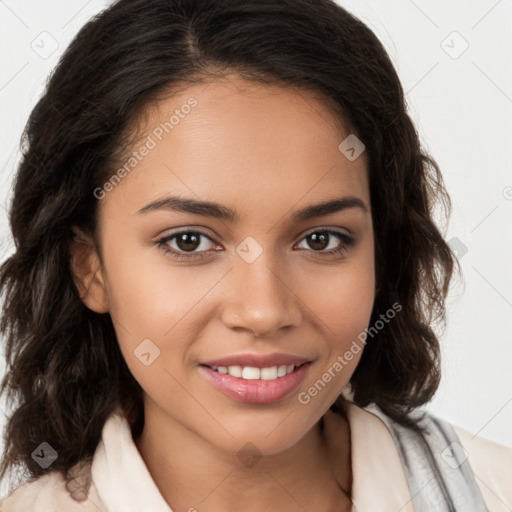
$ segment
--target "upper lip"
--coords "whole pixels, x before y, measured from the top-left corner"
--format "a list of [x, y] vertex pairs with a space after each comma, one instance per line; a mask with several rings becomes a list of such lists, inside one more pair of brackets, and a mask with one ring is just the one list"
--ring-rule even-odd
[[291, 365], [298, 366], [309, 361], [308, 359], [290, 354], [280, 353], [275, 353], [266, 355], [252, 354], [245, 354], [231, 355], [223, 358], [207, 361], [201, 364], [208, 366], [213, 366], [217, 367], [222, 366], [247, 366], [261, 368], [285, 365]]

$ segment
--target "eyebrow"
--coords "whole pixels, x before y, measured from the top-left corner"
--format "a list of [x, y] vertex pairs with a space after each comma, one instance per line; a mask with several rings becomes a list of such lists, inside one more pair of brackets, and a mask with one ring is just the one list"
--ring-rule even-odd
[[[235, 222], [240, 218], [236, 211], [215, 202], [203, 201], [175, 196], [167, 196], [168, 197], [152, 202], [140, 209], [138, 213], [142, 214], [153, 211], [162, 210], [179, 211], [207, 217], [211, 217]], [[336, 198], [320, 203], [308, 206], [294, 213], [292, 219], [295, 221], [302, 221], [321, 216], [349, 209], [357, 208], [364, 212], [368, 213], [368, 208], [361, 198], [352, 196], [345, 196]]]

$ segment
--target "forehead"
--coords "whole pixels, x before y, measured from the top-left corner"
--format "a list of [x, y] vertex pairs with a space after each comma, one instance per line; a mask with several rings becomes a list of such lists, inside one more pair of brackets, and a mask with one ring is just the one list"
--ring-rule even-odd
[[369, 207], [366, 154], [351, 162], [338, 147], [350, 134], [335, 108], [317, 94], [293, 88], [247, 82], [240, 78], [231, 77], [211, 82], [195, 84], [165, 97], [145, 109], [138, 123], [138, 140], [124, 164], [129, 171], [107, 195], [105, 204], [122, 199], [129, 211], [134, 213], [147, 204], [167, 194], [181, 195], [237, 205], [260, 208], [262, 204], [291, 207], [299, 202], [305, 205], [318, 200], [345, 194], [362, 197]]

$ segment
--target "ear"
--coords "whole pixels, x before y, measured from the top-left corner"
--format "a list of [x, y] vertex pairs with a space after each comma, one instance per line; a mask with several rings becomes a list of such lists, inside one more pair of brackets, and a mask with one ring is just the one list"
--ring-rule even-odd
[[97, 252], [96, 245], [92, 237], [85, 234], [80, 230], [73, 228], [75, 235], [74, 239], [70, 242], [70, 268], [81, 299], [88, 308], [98, 313], [105, 313], [109, 311], [109, 306], [99, 257]]

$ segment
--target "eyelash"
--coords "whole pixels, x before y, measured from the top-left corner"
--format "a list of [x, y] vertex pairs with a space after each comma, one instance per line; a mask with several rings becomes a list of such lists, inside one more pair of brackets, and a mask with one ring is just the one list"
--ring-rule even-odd
[[[195, 229], [184, 230], [162, 237], [155, 242], [157, 246], [161, 248], [166, 254], [168, 254], [177, 260], [182, 260], [186, 259], [190, 260], [194, 257], [194, 260], [203, 259], [208, 256], [203, 256], [202, 253], [206, 253], [208, 251], [202, 251], [191, 253], [180, 253], [175, 250], [168, 247], [167, 243], [181, 234], [190, 233], [198, 234], [202, 235], [211, 241], [215, 242], [209, 235], [200, 229], [195, 228]], [[321, 232], [336, 236], [341, 240], [342, 244], [339, 248], [326, 251], [318, 251], [310, 250], [313, 252], [330, 256], [347, 253], [351, 247], [355, 245], [357, 239], [342, 232], [326, 228], [324, 229], [320, 228], [309, 232], [301, 239], [299, 243], [312, 234]]]

